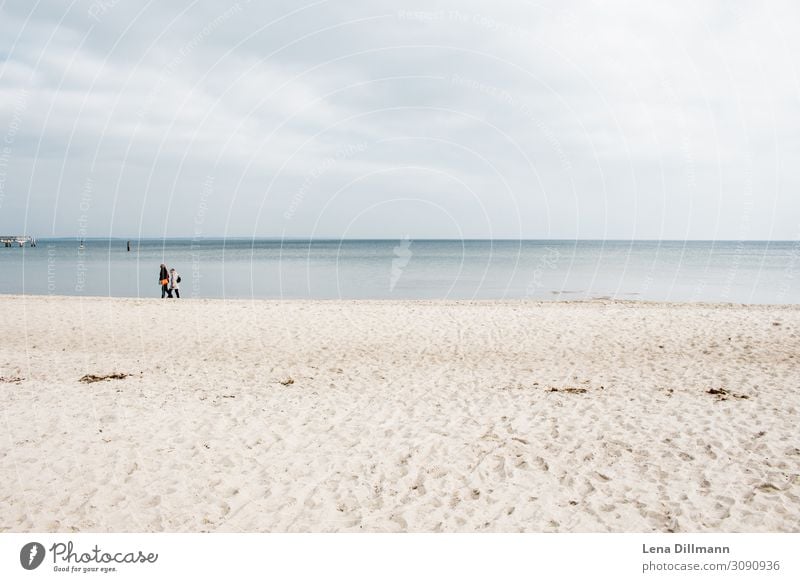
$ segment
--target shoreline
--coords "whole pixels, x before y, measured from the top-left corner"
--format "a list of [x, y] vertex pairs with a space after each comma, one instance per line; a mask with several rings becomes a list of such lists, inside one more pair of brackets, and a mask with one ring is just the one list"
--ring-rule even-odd
[[[446, 305], [453, 304], [476, 305], [576, 305], [598, 305], [643, 306], [673, 308], [689, 307], [770, 310], [800, 310], [800, 303], [750, 303], [699, 301], [662, 301], [642, 299], [619, 299], [602, 297], [585, 299], [544, 299], [522, 298], [487, 299], [427, 299], [405, 298], [401, 299], [387, 298], [265, 298], [258, 297], [254, 298], [193, 297], [186, 294], [174, 302], [196, 303], [200, 302], [223, 303], [263, 303], [286, 304], [300, 303], [349, 304], [355, 303], [372, 304], [415, 304]], [[97, 300], [135, 302], [169, 301], [158, 296], [140, 297], [95, 295], [7, 294], [0, 293], [0, 303], [6, 298], [13, 300], [23, 300], [32, 299], [37, 302], [40, 298], [72, 301]]]

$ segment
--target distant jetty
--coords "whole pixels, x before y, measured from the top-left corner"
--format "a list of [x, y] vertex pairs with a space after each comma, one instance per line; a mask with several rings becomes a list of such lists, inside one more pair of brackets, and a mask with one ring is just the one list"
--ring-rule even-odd
[[36, 239], [30, 236], [4, 235], [0, 235], [0, 245], [4, 247], [23, 247], [27, 244], [31, 247], [36, 247]]

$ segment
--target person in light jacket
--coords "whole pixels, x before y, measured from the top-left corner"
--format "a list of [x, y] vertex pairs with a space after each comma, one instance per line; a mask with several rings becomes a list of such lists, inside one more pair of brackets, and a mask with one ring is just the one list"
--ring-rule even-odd
[[169, 272], [169, 288], [168, 292], [171, 299], [174, 293], [176, 298], [180, 298], [179, 289], [179, 284], [181, 280], [180, 276], [175, 269], [176, 268], [171, 268]]
[[168, 296], [169, 273], [165, 264], [161, 264], [160, 267], [159, 282], [161, 286], [162, 294], [162, 299]]

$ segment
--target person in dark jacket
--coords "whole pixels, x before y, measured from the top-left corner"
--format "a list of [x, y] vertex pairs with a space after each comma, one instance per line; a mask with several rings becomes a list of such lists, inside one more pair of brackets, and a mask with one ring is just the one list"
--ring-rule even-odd
[[162, 299], [165, 298], [169, 293], [170, 297], [168, 286], [169, 282], [169, 273], [167, 268], [165, 264], [161, 264], [160, 266], [159, 283], [161, 284], [162, 294]]

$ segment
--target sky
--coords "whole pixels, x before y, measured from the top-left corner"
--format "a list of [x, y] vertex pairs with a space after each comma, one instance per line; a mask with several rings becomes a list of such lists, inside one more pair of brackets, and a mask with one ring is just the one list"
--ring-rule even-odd
[[0, 1], [0, 234], [96, 237], [217, 237], [639, 239], [794, 240], [800, 238], [800, 4], [793, 2], [682, 1], [672, 2], [449, 1], [389, 2], [384, 0], [251, 2], [92, 0]]

